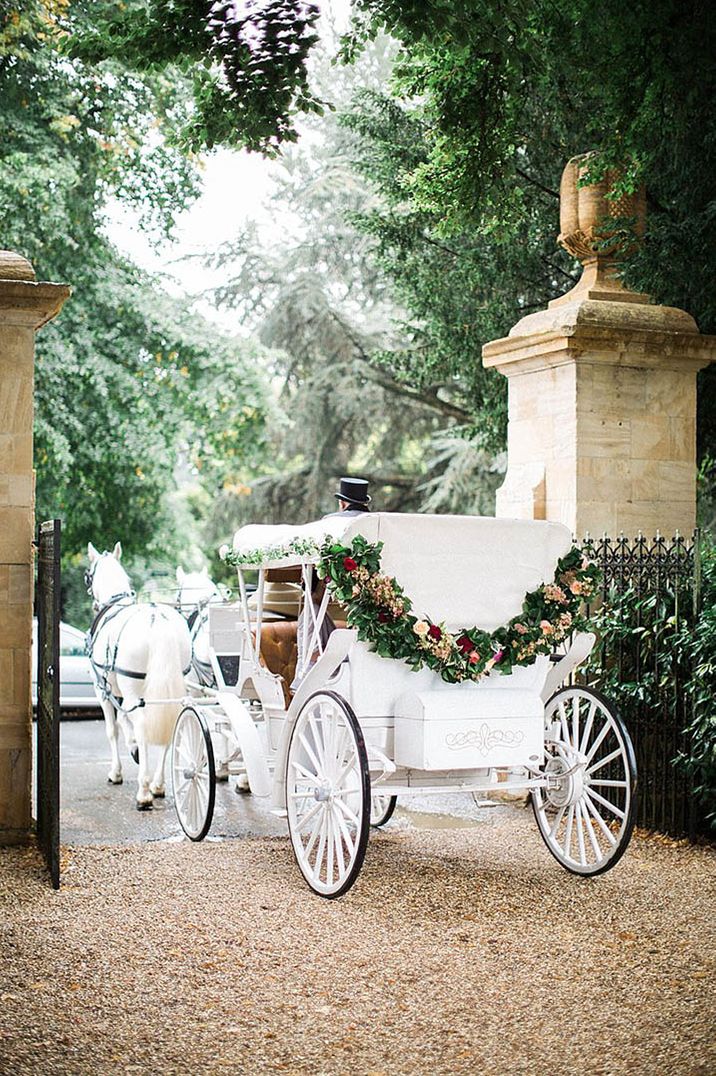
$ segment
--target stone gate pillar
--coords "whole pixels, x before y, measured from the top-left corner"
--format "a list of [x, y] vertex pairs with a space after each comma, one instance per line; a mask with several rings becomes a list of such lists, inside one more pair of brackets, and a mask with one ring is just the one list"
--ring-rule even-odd
[[615, 276], [612, 251], [595, 249], [609, 216], [635, 217], [637, 234], [643, 229], [644, 201], [642, 194], [614, 203], [604, 198], [609, 182], [579, 188], [577, 181], [586, 164], [583, 156], [567, 163], [560, 190], [560, 234], [558, 241], [584, 264], [583, 276], [573, 290], [519, 321], [505, 338], [484, 345], [482, 363], [508, 377], [508, 466], [505, 480], [497, 495], [496, 516], [547, 519], [566, 523], [575, 535], [610, 533], [690, 533], [695, 525], [696, 485], [696, 374], [716, 357], [716, 337], [701, 336], [692, 317], [679, 309], [652, 305], [648, 296], [627, 291]]
[[34, 338], [36, 330], [57, 314], [70, 292], [69, 286], [36, 282], [31, 264], [13, 252], [0, 251], [0, 845], [26, 840], [31, 824], [32, 717], [31, 711], [32, 541], [34, 532], [33, 425]]

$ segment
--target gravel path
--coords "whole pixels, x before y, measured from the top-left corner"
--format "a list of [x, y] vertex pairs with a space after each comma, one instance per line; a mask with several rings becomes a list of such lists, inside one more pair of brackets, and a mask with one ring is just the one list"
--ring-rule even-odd
[[403, 822], [371, 838], [365, 867], [353, 892], [338, 902], [322, 901], [304, 888], [286, 838], [251, 838], [192, 846], [176, 842], [66, 849], [62, 891], [49, 891], [34, 851], [5, 851], [0, 862], [0, 1071], [17, 1075], [136, 1073], [190, 1076], [207, 1073], [382, 1076], [437, 1074], [671, 1074], [716, 1072], [713, 963], [716, 902], [716, 857], [711, 850], [636, 837], [626, 858], [611, 874], [587, 883], [560, 870], [543, 847], [529, 811], [503, 810], [473, 828], [421, 830]]

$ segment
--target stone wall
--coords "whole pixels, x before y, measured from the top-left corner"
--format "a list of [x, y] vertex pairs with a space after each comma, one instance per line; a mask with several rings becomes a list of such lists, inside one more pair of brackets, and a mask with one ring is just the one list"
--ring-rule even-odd
[[31, 717], [31, 649], [34, 511], [33, 438], [34, 331], [57, 313], [69, 292], [68, 286], [35, 283], [31, 265], [10, 252], [0, 252], [0, 843], [12, 843], [26, 839], [31, 827], [32, 728]]

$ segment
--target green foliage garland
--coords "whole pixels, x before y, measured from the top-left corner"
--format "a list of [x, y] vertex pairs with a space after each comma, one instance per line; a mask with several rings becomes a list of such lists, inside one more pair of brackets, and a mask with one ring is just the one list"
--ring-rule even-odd
[[545, 583], [525, 596], [521, 613], [489, 634], [475, 626], [452, 634], [444, 624], [414, 616], [411, 602], [396, 579], [381, 572], [382, 542], [370, 543], [360, 534], [347, 546], [328, 537], [322, 546], [299, 539], [282, 546], [238, 554], [224, 549], [224, 560], [247, 567], [291, 556], [318, 556], [317, 573], [325, 579], [335, 599], [347, 609], [347, 624], [381, 656], [405, 661], [415, 671], [427, 666], [449, 683], [480, 680], [494, 668], [507, 675], [513, 667], [531, 665], [539, 654], [549, 654], [574, 631], [585, 629], [587, 622], [581, 611], [582, 602], [595, 592], [599, 571], [576, 546], [557, 563], [553, 583]]

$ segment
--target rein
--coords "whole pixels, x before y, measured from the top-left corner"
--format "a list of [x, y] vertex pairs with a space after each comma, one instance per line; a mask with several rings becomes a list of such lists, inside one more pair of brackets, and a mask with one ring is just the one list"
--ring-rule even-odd
[[[125, 710], [122, 699], [115, 695], [109, 682], [109, 677], [114, 674], [137, 680], [145, 680], [147, 673], [123, 668], [117, 665], [118, 650], [123, 633], [131, 618], [127, 618], [118, 633], [111, 654], [109, 639], [106, 647], [104, 663], [97, 661], [93, 653], [94, 645], [100, 630], [107, 627], [122, 611], [132, 608], [139, 610], [135, 592], [131, 591], [112, 596], [106, 604], [100, 607], [85, 638], [85, 651], [92, 667], [103, 701], [109, 700], [116, 709], [121, 709], [127, 714], [146, 705], [145, 699], [141, 697], [133, 707]], [[184, 676], [191, 670], [191, 661], [188, 667], [182, 670]], [[150, 603], [149, 607], [153, 610], [160, 608], [154, 603]], [[154, 622], [154, 611], [150, 624]]]

